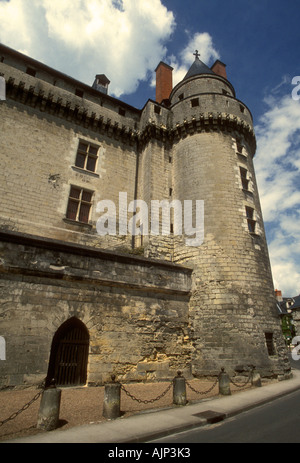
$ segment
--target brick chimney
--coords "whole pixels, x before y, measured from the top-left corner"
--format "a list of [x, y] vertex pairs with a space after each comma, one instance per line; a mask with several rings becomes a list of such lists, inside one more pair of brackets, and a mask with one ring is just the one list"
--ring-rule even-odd
[[282, 292], [282, 291], [276, 289], [275, 292], [275, 296], [278, 302], [282, 302], [283, 301]]
[[219, 60], [218, 59], [210, 69], [218, 75], [227, 79], [226, 66], [226, 65]]
[[155, 71], [156, 73], [156, 101], [161, 104], [164, 100], [168, 100], [171, 93], [173, 87], [173, 83], [172, 74], [173, 68], [170, 66], [162, 62], [160, 62]]

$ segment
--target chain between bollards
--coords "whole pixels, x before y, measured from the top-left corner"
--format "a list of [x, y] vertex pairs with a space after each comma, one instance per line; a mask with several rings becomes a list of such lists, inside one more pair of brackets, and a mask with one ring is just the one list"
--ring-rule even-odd
[[185, 406], [187, 402], [186, 385], [194, 392], [203, 395], [210, 393], [216, 386], [219, 381], [219, 393], [223, 395], [230, 395], [230, 380], [223, 368], [213, 385], [206, 391], [198, 391], [192, 387], [182, 374], [181, 370], [177, 372], [177, 376], [173, 379], [165, 390], [155, 398], [147, 399], [143, 399], [136, 397], [130, 392], [126, 388], [125, 386], [118, 382], [116, 382], [116, 375], [111, 375], [111, 381], [105, 385], [103, 408], [103, 416], [108, 419], [115, 419], [121, 417], [120, 401], [121, 403], [121, 390], [130, 398], [138, 403], [147, 404], [153, 403], [164, 397], [170, 390], [173, 385], [173, 404], [179, 406]]

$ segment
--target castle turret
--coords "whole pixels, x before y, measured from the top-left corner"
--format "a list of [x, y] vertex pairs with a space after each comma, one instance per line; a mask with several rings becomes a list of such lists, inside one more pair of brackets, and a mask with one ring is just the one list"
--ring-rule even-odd
[[223, 366], [232, 372], [240, 365], [246, 370], [249, 364], [255, 364], [263, 374], [282, 374], [289, 369], [285, 348], [276, 309], [273, 284], [262, 214], [253, 163], [256, 146], [252, 116], [246, 105], [236, 98], [234, 88], [226, 77], [225, 65], [218, 61], [211, 69], [202, 62], [197, 51], [194, 62], [184, 78], [172, 91], [170, 97], [174, 136], [172, 153], [173, 159], [173, 199], [181, 200], [204, 201], [204, 240], [200, 246], [187, 246], [185, 238], [175, 237], [174, 262], [193, 266], [193, 291], [190, 303], [190, 312], [194, 346], [193, 363], [194, 373], [201, 375], [213, 373]]
[[157, 92], [155, 101], [149, 99], [141, 111], [107, 94], [109, 80], [104, 74], [98, 74], [92, 87], [5, 46], [0, 44], [0, 74], [5, 90], [0, 107], [0, 157], [4, 174], [0, 178], [3, 199], [0, 204], [0, 263], [2, 326], [2, 361], [0, 365], [0, 387], [37, 385], [46, 377], [56, 379], [58, 385], [102, 385], [115, 373], [122, 381], [171, 380], [179, 369], [186, 377], [218, 375], [224, 366], [229, 374], [249, 369], [249, 365], [255, 365], [261, 376], [287, 375], [290, 369], [277, 310], [263, 221], [253, 163], [256, 147], [252, 116], [246, 105], [236, 98], [235, 90], [227, 78], [226, 65], [218, 60], [211, 68], [201, 61], [198, 52], [184, 79], [172, 89], [172, 67], [161, 62], [157, 69]]

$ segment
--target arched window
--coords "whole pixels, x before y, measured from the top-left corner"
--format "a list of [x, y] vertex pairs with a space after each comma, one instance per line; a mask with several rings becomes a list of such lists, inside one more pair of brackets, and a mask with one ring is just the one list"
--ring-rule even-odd
[[87, 329], [83, 323], [78, 319], [74, 317], [62, 324], [53, 337], [46, 385], [48, 385], [54, 377], [56, 385], [68, 386], [85, 385], [87, 378], [87, 369], [89, 345], [89, 334]]

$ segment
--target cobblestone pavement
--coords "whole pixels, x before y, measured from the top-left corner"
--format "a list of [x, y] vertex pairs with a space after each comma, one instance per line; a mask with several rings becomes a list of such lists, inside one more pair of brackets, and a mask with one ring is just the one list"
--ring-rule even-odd
[[[98, 423], [105, 420], [102, 415], [104, 392], [104, 387], [75, 387], [73, 388], [62, 388], [59, 429], [64, 430], [75, 426], [92, 423]], [[0, 426], [0, 441], [22, 436], [35, 434], [43, 431], [36, 429], [37, 418], [40, 402], [39, 397], [29, 408], [21, 413], [15, 418]], [[34, 388], [19, 390], [4, 390], [0, 391], [0, 422], [4, 420], [20, 409], [36, 395], [38, 391]], [[145, 410], [156, 409], [173, 406], [173, 388], [171, 387], [165, 395], [155, 402], [146, 404], [137, 402], [131, 398], [122, 390], [121, 393], [121, 410], [123, 418]], [[161, 382], [157, 383], [135, 384], [133, 383], [124, 385], [127, 391], [138, 399], [145, 400], [149, 400], [154, 399], [162, 394], [167, 389], [171, 382]], [[192, 380], [187, 382], [196, 391], [194, 391], [187, 385], [187, 400], [190, 402], [204, 400], [218, 395], [218, 385], [217, 383], [211, 392], [207, 393], [216, 381], [200, 380]], [[231, 385], [231, 392], [243, 391], [252, 387], [248, 385], [244, 388], [242, 388]]]

